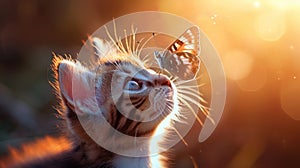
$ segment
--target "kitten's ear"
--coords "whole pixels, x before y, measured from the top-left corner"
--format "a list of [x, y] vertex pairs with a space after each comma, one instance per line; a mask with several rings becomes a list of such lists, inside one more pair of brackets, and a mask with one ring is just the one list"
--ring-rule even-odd
[[75, 63], [71, 61], [66, 60], [62, 60], [58, 65], [58, 80], [60, 91], [66, 105], [73, 109], [76, 113], [81, 115], [87, 113], [96, 113], [97, 109], [97, 105], [94, 94], [95, 74], [91, 72], [81, 65], [79, 62]]

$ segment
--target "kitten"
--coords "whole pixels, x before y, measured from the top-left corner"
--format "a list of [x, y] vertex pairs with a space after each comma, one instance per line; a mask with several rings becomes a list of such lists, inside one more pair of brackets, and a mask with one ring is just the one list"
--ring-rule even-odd
[[[148, 147], [149, 152], [155, 148], [159, 148], [165, 137], [160, 141], [150, 139], [158, 132], [157, 129], [166, 129], [163, 124], [171, 126], [174, 121], [179, 119], [180, 99], [184, 104], [191, 99], [186, 100], [179, 94], [194, 95], [189, 91], [182, 91], [176, 82], [165, 75], [150, 68], [135, 52], [128, 49], [120, 51], [120, 46], [116, 43], [110, 43], [93, 37], [92, 40], [96, 55], [91, 65], [85, 65], [78, 60], [66, 59], [59, 56], [54, 56], [52, 65], [56, 81], [53, 85], [60, 103], [59, 113], [65, 120], [66, 126], [63, 141], [60, 145], [63, 146], [60, 150], [38, 158], [22, 161], [18, 163], [3, 164], [3, 166], [12, 167], [87, 167], [91, 168], [96, 167], [129, 167], [133, 168], [152, 167], [165, 167], [167, 158], [160, 154], [153, 156], [132, 157], [119, 155], [111, 151], [100, 145], [98, 140], [114, 149], [126, 150], [130, 150], [133, 144], [138, 146], [140, 145], [125, 138], [121, 138], [105, 126], [106, 121], [115, 130], [130, 137], [142, 138], [146, 137], [150, 140], [145, 142]], [[197, 107], [203, 108], [202, 104], [196, 103]], [[189, 104], [190, 110], [194, 112]], [[197, 97], [199, 103], [201, 99]]]

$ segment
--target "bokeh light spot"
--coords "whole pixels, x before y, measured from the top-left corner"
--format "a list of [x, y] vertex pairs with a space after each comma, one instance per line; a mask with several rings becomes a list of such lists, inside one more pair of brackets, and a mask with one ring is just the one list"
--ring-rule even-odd
[[255, 29], [258, 36], [260, 38], [266, 41], [276, 41], [282, 37], [285, 33], [286, 29], [285, 19], [283, 15], [277, 12], [276, 13], [270, 12], [271, 13], [266, 13], [259, 16], [257, 18], [255, 22]]
[[300, 80], [289, 80], [288, 82], [282, 85], [280, 99], [281, 97], [281, 106], [284, 111], [292, 118], [296, 120], [300, 120], [300, 102], [299, 104], [300, 96]]
[[233, 50], [228, 52], [224, 55], [223, 60], [224, 65], [227, 76], [229, 78], [233, 80], [239, 80], [245, 78], [250, 72], [252, 68], [253, 60], [253, 58], [248, 54], [242, 51], [237, 50]]
[[246, 91], [251, 91], [253, 92], [258, 90], [262, 88], [265, 84], [267, 80], [267, 71], [264, 65], [260, 64], [255, 64], [252, 69], [253, 69], [246, 78], [237, 81], [238, 86], [242, 89]]
[[260, 1], [255, 1], [253, 4], [254, 7], [256, 8], [260, 8], [261, 6], [261, 5]]
[[214, 25], [218, 22], [216, 22], [218, 15], [216, 14], [214, 14], [210, 17], [212, 21], [212, 25], [213, 23]]

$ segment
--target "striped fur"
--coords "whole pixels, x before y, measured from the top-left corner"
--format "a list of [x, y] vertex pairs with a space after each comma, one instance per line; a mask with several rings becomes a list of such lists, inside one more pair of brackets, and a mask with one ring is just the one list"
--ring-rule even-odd
[[[140, 59], [137, 50], [124, 49], [120, 49], [119, 43], [111, 44], [98, 39], [91, 38], [95, 51], [95, 56], [90, 64], [84, 66], [78, 61], [70, 59], [65, 59], [59, 56], [54, 56], [52, 67], [56, 81], [53, 83], [60, 105], [57, 109], [62, 118], [65, 119], [65, 128], [62, 136], [70, 143], [69, 147], [56, 154], [17, 163], [3, 164], [9, 167], [87, 167], [91, 168], [98, 167], [146, 167], [162, 167], [166, 166], [165, 162], [168, 158], [161, 155], [150, 157], [131, 158], [118, 155], [105, 149], [96, 143], [92, 137], [86, 131], [86, 127], [95, 131], [106, 137], [106, 141], [117, 148], [127, 148], [126, 140], [122, 139], [115, 139], [112, 133], [102, 127], [103, 122], [99, 116], [101, 112], [105, 119], [115, 129], [124, 134], [135, 137], [150, 137], [157, 132], [157, 128], [163, 123], [171, 124], [176, 119], [179, 108], [177, 96], [177, 87], [169, 78], [148, 68], [147, 64]], [[189, 91], [185, 91], [183, 86], [178, 92], [181, 94], [193, 94]], [[179, 98], [185, 102], [191, 100], [183, 97]], [[81, 121], [80, 118], [86, 121], [84, 126]], [[202, 107], [199, 102], [196, 106]]]
[[[128, 135], [137, 137], [144, 136], [151, 136], [157, 125], [172, 111], [173, 101], [173, 91], [171, 81], [165, 76], [161, 74], [157, 74], [141, 65], [128, 56], [129, 60], [123, 58], [119, 60], [115, 58], [111, 60], [99, 63], [97, 67], [87, 68], [82, 66], [79, 62], [65, 62], [65, 60], [57, 60], [64, 64], [69, 64], [62, 70], [58, 69], [58, 77], [59, 75], [59, 71], [62, 71], [73, 69], [76, 73], [69, 73], [64, 76], [81, 74], [81, 77], [71, 77], [74, 78], [79, 78], [84, 81], [89, 81], [89, 76], [95, 77], [95, 83], [94, 87], [97, 104], [105, 118], [109, 122], [112, 127], [121, 132]], [[94, 146], [96, 143], [91, 142], [82, 129], [74, 128], [73, 119], [78, 123], [78, 118], [73, 118], [67, 117], [68, 122], [71, 122], [69, 129], [77, 135], [85, 135], [79, 138], [87, 145], [86, 140]], [[68, 91], [60, 91], [65, 104], [71, 109], [74, 109], [75, 99]], [[107, 152], [112, 156], [109, 160], [105, 160], [95, 157], [105, 163], [111, 163], [116, 166], [120, 166], [120, 163], [124, 162], [124, 157]], [[114, 140], [111, 134], [107, 134], [108, 141], [114, 141], [114, 145], [123, 148], [127, 146], [124, 139]], [[137, 167], [141, 167], [140, 163], [144, 163], [143, 167], [150, 167], [151, 164], [148, 158], [143, 157], [144, 158], [137, 159], [131, 158], [136, 161]], [[135, 90], [126, 89], [126, 85], [131, 81], [141, 85], [142, 88]], [[91, 123], [94, 123], [96, 129], [102, 128], [97, 118], [93, 117], [87, 120]], [[59, 82], [59, 87], [68, 90], [70, 83], [63, 83], [65, 80], [58, 78]], [[80, 109], [79, 112], [73, 110], [71, 114], [83, 115], [85, 111]], [[89, 109], [87, 110], [89, 115], [91, 110], [95, 109], [93, 103], [90, 103]], [[80, 89], [90, 88], [84, 83], [80, 84], [79, 83]], [[93, 153], [100, 156], [98, 152]], [[65, 66], [58, 64], [58, 67]], [[125, 156], [125, 160], [129, 160]], [[169, 108], [164, 108], [166, 106]]]

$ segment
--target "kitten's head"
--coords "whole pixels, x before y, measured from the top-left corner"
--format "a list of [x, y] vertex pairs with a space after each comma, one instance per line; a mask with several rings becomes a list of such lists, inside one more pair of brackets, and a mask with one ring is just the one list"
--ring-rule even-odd
[[[62, 103], [67, 109], [65, 115], [69, 123], [69, 129], [78, 133], [78, 128], [82, 129], [78, 121], [78, 117], [86, 117], [90, 118], [91, 122], [96, 122], [101, 112], [105, 119], [114, 129], [131, 136], [143, 136], [150, 135], [161, 121], [169, 115], [176, 105], [176, 87], [168, 77], [153, 70], [142, 62], [138, 56], [133, 53], [127, 54], [119, 52], [110, 44], [95, 38], [94, 42], [95, 52], [97, 59], [93, 61], [93, 66], [84, 66], [78, 61], [70, 60], [59, 57], [55, 57], [54, 66], [56, 73], [58, 93], [59, 97], [63, 100]], [[99, 127], [99, 134], [103, 130]]]

